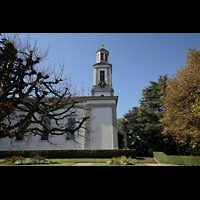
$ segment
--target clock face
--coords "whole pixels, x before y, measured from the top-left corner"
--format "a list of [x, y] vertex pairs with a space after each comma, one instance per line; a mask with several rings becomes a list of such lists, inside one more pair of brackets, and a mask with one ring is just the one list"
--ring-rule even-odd
[[100, 89], [101, 87], [101, 89], [105, 88], [106, 83], [104, 81], [100, 81], [98, 85]]

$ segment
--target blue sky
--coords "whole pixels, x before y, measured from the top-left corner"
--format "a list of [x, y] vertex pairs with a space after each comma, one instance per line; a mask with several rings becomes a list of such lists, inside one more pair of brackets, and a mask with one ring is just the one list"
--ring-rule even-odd
[[[50, 43], [51, 48], [48, 55], [49, 59], [42, 64], [45, 65], [49, 64], [53, 65], [55, 63], [58, 68], [59, 61], [68, 65], [66, 72], [66, 74], [73, 74], [73, 79], [76, 84], [78, 89], [81, 89], [83, 83], [85, 84], [85, 88], [89, 90], [89, 95], [91, 90], [93, 82], [93, 70], [92, 66], [96, 63], [96, 51], [101, 48], [102, 42], [105, 46], [103, 47], [109, 51], [108, 61], [112, 64], [113, 70], [112, 78], [113, 80], [114, 95], [119, 97], [117, 109], [117, 118], [123, 117], [124, 114], [130, 109], [135, 106], [139, 106], [139, 99], [141, 98], [142, 90], [149, 85], [149, 81], [157, 81], [159, 76], [167, 74], [170, 77], [175, 74], [177, 69], [181, 69], [185, 63], [185, 58], [188, 48], [197, 48], [200, 43], [200, 33], [32, 33], [31, 35], [33, 43], [38, 37], [38, 44], [44, 51]], [[20, 38], [24, 38], [26, 34], [20, 34]]]

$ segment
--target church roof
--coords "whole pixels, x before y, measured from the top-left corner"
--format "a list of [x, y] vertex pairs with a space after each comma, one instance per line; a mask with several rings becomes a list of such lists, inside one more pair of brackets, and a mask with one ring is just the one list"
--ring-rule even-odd
[[[69, 101], [69, 102], [73, 100], [75, 101], [82, 102], [89, 100], [116, 100], [116, 105], [118, 101], [118, 96], [102, 96], [104, 97], [100, 96], [77, 96], [75, 97], [64, 97], [62, 98], [62, 102], [65, 101]], [[59, 98], [57, 97], [46, 97], [42, 99], [42, 102], [46, 102], [51, 100], [51, 101], [53, 100], [51, 99], [56, 100]], [[38, 99], [33, 97], [31, 98], [25, 99], [25, 101], [35, 101]]]
[[96, 53], [100, 51], [106, 51], [106, 52], [109, 56], [109, 51], [105, 50], [107, 49], [102, 48], [98, 50], [97, 49]]

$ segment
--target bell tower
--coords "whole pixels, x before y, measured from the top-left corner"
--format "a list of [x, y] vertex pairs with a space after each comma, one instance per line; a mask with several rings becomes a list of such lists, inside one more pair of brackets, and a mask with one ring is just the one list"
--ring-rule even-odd
[[108, 63], [108, 61], [109, 51], [108, 51], [103, 47], [106, 46], [102, 44], [100, 49], [96, 52], [96, 62], [93, 66], [93, 84], [91, 92], [91, 96], [114, 96], [114, 91], [112, 85], [112, 64]]

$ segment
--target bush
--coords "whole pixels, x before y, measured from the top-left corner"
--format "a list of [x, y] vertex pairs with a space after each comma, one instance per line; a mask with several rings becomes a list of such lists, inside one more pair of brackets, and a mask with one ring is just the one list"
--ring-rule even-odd
[[136, 157], [136, 153], [135, 149], [127, 150], [123, 150], [120, 149], [116, 150], [0, 150], [0, 158], [4, 158], [8, 156], [11, 157], [12, 157], [12, 155], [27, 157], [32, 157], [37, 154], [38, 154], [42, 157], [46, 156], [48, 158], [106, 158], [119, 157], [123, 155], [124, 155], [127, 157], [132, 156], [130, 157], [134, 158]]
[[200, 166], [200, 157], [198, 156], [179, 156], [167, 155], [162, 152], [153, 152], [153, 155], [155, 159], [162, 163], [172, 164], [177, 165], [196, 166]]
[[133, 161], [132, 163], [131, 161], [131, 157], [127, 158], [124, 156], [120, 156], [122, 157], [119, 157], [115, 158], [117, 157], [111, 158], [108, 162], [108, 164], [115, 165], [134, 165]]

